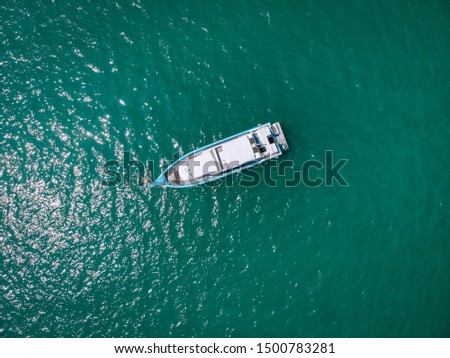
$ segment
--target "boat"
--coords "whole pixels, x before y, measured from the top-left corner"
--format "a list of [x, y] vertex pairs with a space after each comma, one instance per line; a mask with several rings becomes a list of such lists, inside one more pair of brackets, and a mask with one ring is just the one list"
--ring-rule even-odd
[[148, 184], [148, 187], [160, 186], [178, 188], [195, 186], [220, 179], [224, 177], [241, 171], [257, 165], [271, 159], [276, 158], [283, 154], [289, 148], [280, 124], [281, 123], [277, 122], [273, 124], [267, 123], [242, 132], [232, 136], [202, 147], [184, 155], [168, 166], [158, 178], [153, 182]]

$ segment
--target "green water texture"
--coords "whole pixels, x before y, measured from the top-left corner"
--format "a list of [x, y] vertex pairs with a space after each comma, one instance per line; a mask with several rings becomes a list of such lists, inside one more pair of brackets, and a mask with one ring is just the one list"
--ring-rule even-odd
[[[450, 337], [450, 125], [450, 3], [446, 1], [160, 1], [19, 1], [3, 1], [0, 7], [1, 145], [2, 207], [0, 336], [10, 337]], [[235, 185], [202, 186], [188, 189], [145, 189], [134, 186], [103, 187], [101, 168], [110, 159], [121, 160], [124, 151], [130, 151], [135, 159], [156, 161], [157, 175], [174, 152], [191, 150], [263, 123], [281, 121], [290, 149], [281, 159], [292, 160], [297, 171], [307, 159], [323, 160], [325, 150], [332, 150], [336, 159], [350, 159], [341, 171], [350, 186], [270, 187], [262, 183], [252, 188]]]

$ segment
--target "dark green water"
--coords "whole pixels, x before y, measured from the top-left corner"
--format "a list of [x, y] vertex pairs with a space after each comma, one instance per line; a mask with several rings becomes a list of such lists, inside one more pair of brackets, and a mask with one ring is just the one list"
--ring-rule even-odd
[[[1, 146], [2, 150], [1, 337], [142, 337], [240, 337], [244, 336], [375, 337], [450, 337], [450, 147], [450, 6], [448, 1], [385, 1], [247, 1], [211, 3], [206, 1], [78, 1], [67, 3], [60, 1], [5, 1], [0, 5]], [[169, 159], [180, 147], [185, 152], [268, 121], [281, 121], [291, 149], [283, 158], [294, 161], [296, 170], [310, 158], [323, 159], [325, 150], [333, 150], [335, 158], [349, 158], [342, 172], [350, 187], [269, 187], [263, 184], [253, 188], [224, 185], [178, 190], [101, 186], [100, 169], [107, 159], [121, 158], [124, 150], [141, 160]]]

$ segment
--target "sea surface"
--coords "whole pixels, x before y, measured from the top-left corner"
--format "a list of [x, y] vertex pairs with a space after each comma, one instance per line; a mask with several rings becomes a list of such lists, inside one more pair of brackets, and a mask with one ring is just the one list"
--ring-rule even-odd
[[[450, 2], [393, 0], [341, 1], [41, 1], [5, 0], [0, 5], [1, 204], [2, 208], [1, 255], [0, 337], [450, 337]], [[289, 160], [298, 172], [306, 160], [324, 161], [325, 150], [332, 150], [335, 164], [339, 159], [349, 159], [340, 172], [349, 185], [309, 187], [303, 184], [287, 187], [282, 173], [273, 173], [277, 187], [261, 182], [251, 188], [240, 184], [244, 174], [233, 175], [233, 185], [222, 184], [184, 189], [144, 188], [133, 181], [110, 187], [102, 185], [105, 161], [122, 159], [126, 151], [137, 161], [154, 161], [156, 177], [177, 152], [184, 153], [263, 123], [280, 121], [291, 149], [279, 161]], [[324, 170], [311, 169], [312, 178], [324, 176]], [[266, 164], [255, 171], [265, 173]]]

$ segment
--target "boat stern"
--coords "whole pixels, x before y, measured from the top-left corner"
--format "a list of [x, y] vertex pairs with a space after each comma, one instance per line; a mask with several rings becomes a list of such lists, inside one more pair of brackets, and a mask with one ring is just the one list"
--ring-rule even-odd
[[289, 148], [285, 137], [283, 131], [279, 122], [276, 122], [271, 125], [272, 127], [272, 131], [275, 137], [276, 141], [280, 148], [283, 152], [288, 150]]

